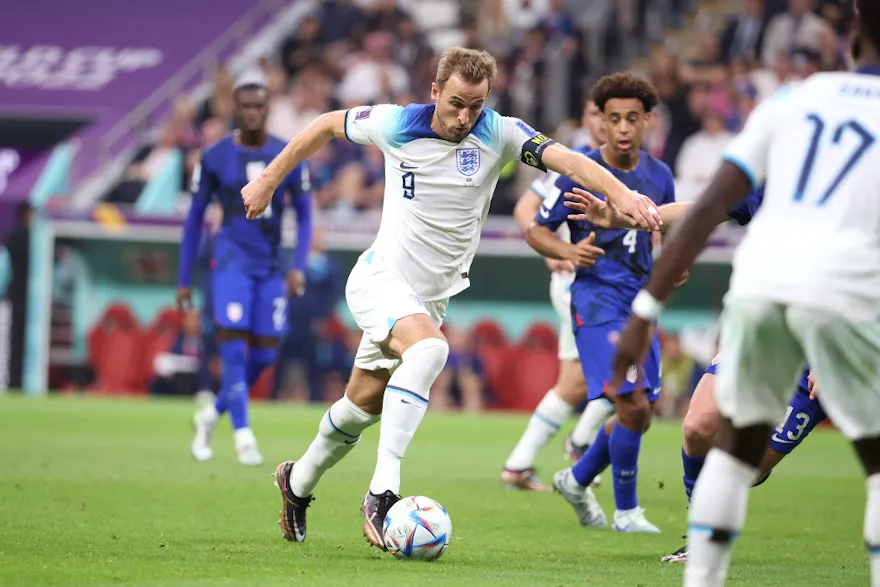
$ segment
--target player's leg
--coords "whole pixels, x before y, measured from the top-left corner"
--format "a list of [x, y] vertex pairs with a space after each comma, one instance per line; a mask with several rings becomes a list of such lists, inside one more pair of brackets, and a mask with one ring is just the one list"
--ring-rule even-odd
[[[439, 328], [446, 313], [446, 300], [413, 305], [413, 299], [407, 296], [412, 306], [407, 311], [402, 299], [395, 305], [397, 315], [390, 314], [389, 322], [394, 320], [389, 337], [381, 346], [386, 355], [401, 357], [393, 371], [384, 392], [376, 468], [362, 507], [365, 519], [364, 532], [369, 543], [384, 549], [382, 530], [387, 510], [400, 499], [401, 465], [407, 449], [427, 410], [431, 387], [445, 366], [449, 351], [448, 345]], [[405, 312], [413, 312], [405, 316], [398, 315]]]
[[223, 412], [229, 411], [234, 430], [247, 428], [247, 402], [246, 361], [254, 290], [252, 281], [247, 275], [233, 271], [213, 271], [212, 276], [212, 288], [215, 330], [217, 350], [222, 366], [220, 388], [214, 405], [205, 407], [197, 413], [194, 419], [195, 434], [191, 448], [194, 458], [201, 461], [211, 458], [212, 452], [210, 444], [217, 421]]
[[786, 324], [784, 310], [781, 305], [753, 300], [734, 300], [727, 301], [722, 319], [721, 354], [725, 362], [717, 378], [716, 399], [722, 417], [714, 447], [710, 451], [694, 488], [689, 512], [688, 555], [685, 571], [685, 587], [714, 587], [724, 585], [733, 544], [745, 522], [749, 489], [757, 478], [759, 465], [765, 452], [772, 428], [783, 414], [793, 386], [803, 368], [803, 355], [800, 345]]
[[864, 522], [864, 539], [869, 555], [872, 587], [880, 587], [880, 417], [880, 379], [876, 376], [880, 370], [880, 323], [875, 320], [858, 323], [847, 322], [839, 317], [812, 310], [793, 308], [787, 313], [790, 326], [799, 336], [811, 366], [817, 375], [817, 384], [823, 407], [834, 424], [853, 444], [865, 470], [867, 481], [867, 501]]
[[827, 418], [819, 399], [810, 400], [806, 381], [802, 381], [792, 398], [786, 410], [785, 417], [773, 432], [766, 451], [760, 463], [758, 480], [754, 486], [764, 483], [770, 475], [774, 467], [803, 442], [816, 426]]
[[[600, 429], [615, 412], [615, 406], [613, 402], [604, 397], [600, 397], [588, 402], [571, 433], [567, 436], [564, 449], [566, 457], [575, 464], [589, 448], [597, 436]], [[598, 477], [593, 480], [593, 486], [598, 485]]]
[[553, 388], [549, 390], [534, 411], [522, 436], [505, 463], [501, 476], [502, 482], [508, 487], [527, 490], [546, 491], [551, 489], [535, 475], [534, 461], [540, 449], [551, 439], [570, 416], [575, 406], [586, 397], [586, 385], [578, 358], [560, 360], [559, 376]]

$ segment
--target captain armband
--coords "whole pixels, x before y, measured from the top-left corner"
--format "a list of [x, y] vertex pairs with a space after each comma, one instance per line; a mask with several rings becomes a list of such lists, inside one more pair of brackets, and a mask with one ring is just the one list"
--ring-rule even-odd
[[557, 142], [543, 134], [537, 134], [526, 141], [521, 148], [521, 161], [527, 165], [531, 166], [546, 172], [547, 170], [542, 161], [542, 154], [549, 146]]

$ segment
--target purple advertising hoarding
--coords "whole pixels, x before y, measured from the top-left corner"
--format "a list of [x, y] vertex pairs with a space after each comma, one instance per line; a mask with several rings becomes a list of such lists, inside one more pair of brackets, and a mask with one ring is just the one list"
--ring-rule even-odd
[[[88, 154], [95, 160], [99, 140], [137, 106], [148, 99], [256, 4], [258, 0], [154, 0], [145, 4], [115, 0], [84, 0], [80, 2], [51, 0], [30, 0], [19, 3], [0, 19], [0, 114], [42, 117], [79, 117], [89, 121], [75, 136], [86, 159], [83, 171], [91, 171]], [[16, 175], [7, 177], [7, 185], [0, 197], [25, 198], [36, 176], [29, 165]]]

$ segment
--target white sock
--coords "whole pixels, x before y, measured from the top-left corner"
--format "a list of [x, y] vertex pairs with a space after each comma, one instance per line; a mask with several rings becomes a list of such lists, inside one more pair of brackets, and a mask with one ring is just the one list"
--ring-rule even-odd
[[615, 404], [606, 398], [600, 398], [595, 400], [588, 402], [576, 425], [571, 434], [571, 441], [578, 446], [583, 446], [591, 444], [595, 439], [599, 429], [615, 411]]
[[360, 440], [362, 431], [379, 420], [380, 416], [367, 413], [351, 402], [346, 395], [334, 403], [324, 415], [319, 425], [319, 432], [303, 456], [297, 461], [290, 478], [290, 488], [297, 497], [307, 497], [311, 494], [324, 472], [340, 461]]
[[200, 412], [200, 418], [203, 423], [210, 425], [215, 425], [219, 419], [221, 414], [216, 410], [215, 405], [212, 403], [205, 406]]
[[415, 343], [401, 355], [402, 362], [391, 377], [385, 391], [376, 469], [370, 484], [370, 492], [377, 496], [389, 490], [396, 494], [400, 494], [400, 472], [402, 459], [427, 409], [430, 389], [444, 367], [449, 353], [448, 343], [438, 338], [428, 338]]
[[749, 491], [758, 474], [758, 469], [742, 462], [722, 450], [714, 448], [709, 452], [694, 489], [689, 509], [688, 556], [684, 576], [684, 587], [720, 587], [724, 585], [730, 561], [731, 549], [745, 522]]
[[536, 408], [522, 436], [504, 465], [506, 469], [515, 471], [524, 470], [532, 467], [538, 452], [558, 431], [572, 413], [573, 407], [562, 399], [552, 388], [545, 395]]
[[864, 525], [864, 536], [869, 555], [871, 579], [871, 587], [880, 587], [880, 474], [874, 474], [867, 478], [867, 502]]

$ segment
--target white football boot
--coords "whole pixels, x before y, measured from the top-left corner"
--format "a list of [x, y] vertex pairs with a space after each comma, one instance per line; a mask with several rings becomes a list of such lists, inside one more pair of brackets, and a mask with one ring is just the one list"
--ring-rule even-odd
[[250, 428], [244, 428], [234, 431], [235, 446], [238, 454], [238, 459], [241, 464], [251, 466], [257, 466], [263, 464], [263, 458], [257, 446], [257, 442], [255, 436]]
[[591, 488], [579, 485], [573, 476], [570, 469], [564, 469], [554, 474], [553, 485], [555, 489], [573, 508], [581, 524], [585, 526], [596, 527], [608, 527], [608, 521]]
[[638, 507], [631, 510], [622, 511], [618, 510], [614, 514], [612, 526], [614, 530], [619, 532], [642, 533], [661, 533], [660, 529], [648, 521], [644, 515], [644, 509]]

